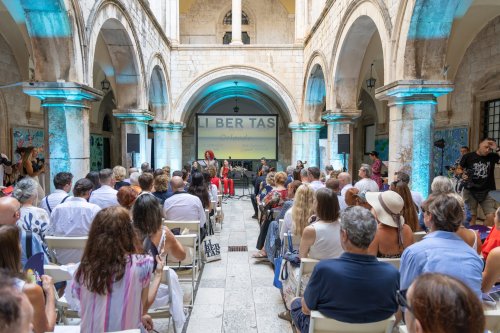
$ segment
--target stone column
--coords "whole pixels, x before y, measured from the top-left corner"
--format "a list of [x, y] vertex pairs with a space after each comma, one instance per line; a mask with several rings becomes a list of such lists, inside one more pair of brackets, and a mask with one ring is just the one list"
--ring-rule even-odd
[[232, 0], [232, 38], [231, 45], [243, 45], [242, 40], [241, 20], [242, 12], [242, 0]]
[[[121, 149], [122, 163], [126, 168], [131, 167], [139, 167], [144, 162], [150, 162], [146, 160], [146, 145], [148, 134], [148, 122], [153, 119], [152, 113], [147, 110], [129, 110], [113, 110], [113, 115], [121, 121], [121, 139], [122, 145]], [[134, 152], [132, 161], [132, 154], [127, 152], [127, 134], [139, 134], [139, 152]]]
[[400, 80], [376, 89], [376, 98], [387, 101], [390, 109], [389, 126], [389, 179], [393, 179], [394, 173], [400, 170], [407, 172], [411, 178], [411, 186], [412, 190], [420, 192], [425, 199], [428, 195], [432, 176], [431, 169], [434, 123], [434, 116], [437, 104], [436, 97], [452, 92], [453, 86], [449, 81]]
[[90, 102], [97, 101], [103, 97], [102, 92], [87, 86], [71, 82], [37, 82], [33, 83], [25, 83], [22, 90], [27, 94], [38, 98], [42, 101], [41, 106], [44, 112], [45, 124], [45, 145], [47, 174], [50, 179], [46, 179], [46, 184], [50, 184], [50, 191], [55, 190], [52, 180], [58, 172], [71, 172], [74, 176], [75, 181], [86, 176], [90, 169], [90, 149], [89, 114]]
[[315, 166], [319, 167], [319, 133], [323, 124], [319, 123], [290, 123], [289, 127], [292, 131], [292, 165], [294, 165], [297, 160], [307, 161], [307, 166]]
[[302, 44], [304, 40], [305, 36], [305, 23], [306, 7], [305, 0], [295, 0], [295, 43], [298, 44]]
[[172, 171], [181, 170], [182, 166], [182, 131], [185, 126], [181, 123], [161, 122], [156, 122], [150, 125], [153, 127], [154, 135], [155, 150], [154, 155], [155, 165], [158, 169], [164, 166], [170, 166]]
[[[327, 121], [328, 131], [328, 160], [335, 170], [343, 170], [344, 164], [344, 154], [338, 152], [338, 134], [350, 134], [350, 142], [353, 140], [353, 120], [361, 115], [361, 111], [357, 110], [338, 110], [338, 112], [329, 112], [321, 118]], [[351, 154], [346, 154], [345, 159], [345, 167], [348, 172], [353, 173], [351, 169], [352, 165]], [[354, 148], [350, 143], [350, 152]]]
[[179, 25], [179, 18], [180, 14], [179, 9], [179, 0], [166, 0], [167, 13], [166, 14], [167, 19], [165, 25], [165, 32], [167, 36], [174, 45], [180, 43], [179, 30], [180, 30]]

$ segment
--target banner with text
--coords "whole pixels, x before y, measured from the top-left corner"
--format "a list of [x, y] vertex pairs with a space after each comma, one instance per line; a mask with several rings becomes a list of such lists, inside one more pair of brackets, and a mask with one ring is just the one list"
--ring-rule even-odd
[[204, 159], [204, 152], [212, 149], [217, 159], [229, 159], [246, 160], [259, 159], [263, 157], [270, 159], [277, 159], [278, 115], [235, 116], [227, 115], [197, 115], [197, 159]]

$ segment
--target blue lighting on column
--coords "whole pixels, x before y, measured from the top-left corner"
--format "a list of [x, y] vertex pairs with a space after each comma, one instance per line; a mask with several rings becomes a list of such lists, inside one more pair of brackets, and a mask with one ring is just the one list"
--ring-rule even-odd
[[412, 189], [422, 194], [424, 198], [427, 198], [429, 194], [429, 186], [431, 182], [432, 133], [433, 129], [433, 119], [434, 107], [430, 105], [424, 108], [419, 108], [417, 104], [413, 109], [414, 114], [412, 122], [413, 126], [413, 139], [411, 167], [412, 169], [411, 175]]
[[27, 26], [30, 36], [43, 38], [64, 37], [71, 37], [72, 34], [71, 27], [66, 9], [62, 0], [21, 0], [21, 4], [25, 13]]

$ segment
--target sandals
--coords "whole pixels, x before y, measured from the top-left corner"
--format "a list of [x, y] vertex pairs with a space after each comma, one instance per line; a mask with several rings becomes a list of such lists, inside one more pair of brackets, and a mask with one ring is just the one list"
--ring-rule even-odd
[[259, 251], [259, 252], [254, 253], [252, 256], [252, 258], [260, 259], [264, 259], [265, 257], [267, 260], [267, 254], [263, 253]]
[[286, 310], [284, 311], [279, 313], [278, 316], [279, 318], [287, 321], [292, 322], [292, 320], [291, 316], [290, 311]]

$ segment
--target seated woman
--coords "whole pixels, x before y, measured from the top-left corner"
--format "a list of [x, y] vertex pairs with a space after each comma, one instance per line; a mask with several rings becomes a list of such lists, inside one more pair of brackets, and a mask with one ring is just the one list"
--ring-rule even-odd
[[430, 273], [418, 276], [406, 292], [398, 292], [397, 299], [400, 306], [407, 309], [404, 314], [406, 325], [409, 333], [456, 332], [481, 333], [485, 331], [485, 317], [482, 305], [476, 294], [466, 285], [461, 281], [453, 277], [447, 275]]
[[183, 310], [183, 292], [180, 286], [177, 275], [174, 270], [169, 270], [171, 286], [160, 284], [162, 275], [163, 262], [162, 257], [170, 256], [171, 261], [182, 261], [187, 256], [183, 247], [167, 227], [162, 227], [162, 209], [157, 200], [152, 194], [143, 194], [137, 198], [132, 210], [133, 223], [143, 247], [144, 251], [155, 259], [154, 268], [153, 266], [154, 277], [151, 283], [148, 298], [147, 307], [155, 308], [167, 305], [169, 301], [168, 296], [168, 288], [171, 287], [173, 292], [172, 307], [172, 314], [176, 327], [182, 328], [186, 319]]
[[[471, 229], [468, 229], [464, 226], [465, 218], [462, 224], [456, 232], [456, 234], [460, 237], [480, 255], [482, 248], [482, 244], [479, 232]], [[463, 198], [458, 194], [453, 192], [447, 195], [452, 196], [459, 202], [462, 209], [465, 213], [465, 204]]]
[[[299, 258], [310, 258], [319, 260], [326, 259], [331, 259], [339, 257], [343, 252], [340, 241], [340, 229], [339, 216], [340, 210], [338, 200], [338, 196], [331, 190], [327, 188], [318, 189], [314, 194], [314, 200], [312, 206], [310, 200], [310, 187], [302, 184], [298, 191], [305, 191], [304, 199], [308, 204], [303, 206], [303, 210], [292, 208], [293, 220], [292, 226], [295, 225], [294, 233], [303, 229], [299, 247]], [[287, 279], [283, 281], [283, 296], [287, 309], [290, 309], [290, 305], [293, 299], [296, 295], [296, 292], [299, 270], [298, 266], [291, 270], [291, 265], [288, 264], [289, 274]], [[300, 294], [302, 294], [309, 279], [310, 275], [306, 275], [302, 277]], [[289, 312], [285, 312], [278, 315], [281, 319], [291, 320], [289, 316]], [[311, 218], [303, 219], [314, 210], [317, 214]], [[309, 226], [309, 220], [314, 220]], [[308, 207], [314, 208], [310, 211]], [[296, 212], [298, 216], [295, 217]]]
[[121, 206], [130, 211], [138, 195], [138, 193], [133, 189], [129, 186], [123, 186], [118, 190], [117, 195], [117, 200], [120, 205]]
[[123, 180], [126, 178], [126, 169], [122, 166], [118, 165], [113, 168], [113, 175], [116, 181], [115, 186], [114, 184], [114, 189], [118, 191], [121, 187], [126, 186], [130, 186], [130, 183]]
[[129, 213], [125, 208], [114, 206], [103, 209], [96, 215], [89, 232], [88, 239], [81, 262], [74, 276], [72, 288], [72, 293], [80, 302], [81, 332], [105, 332], [140, 328], [143, 333], [152, 329], [152, 319], [146, 314], [150, 280], [153, 269], [154, 261], [151, 256], [141, 254], [140, 243], [132, 225]]
[[6, 272], [15, 278], [16, 287], [27, 296], [34, 310], [33, 327], [35, 333], [53, 332], [56, 321], [55, 296], [54, 284], [51, 277], [42, 274], [42, 288], [34, 281], [27, 281], [25, 276], [21, 273], [22, 269], [21, 264], [21, 254], [19, 230], [15, 225], [0, 225], [0, 242], [2, 249], [0, 252], [0, 268], [4, 269]]
[[261, 183], [258, 196], [256, 198], [258, 206], [264, 205], [263, 204], [263, 200], [268, 193], [272, 191], [275, 185], [274, 178], [276, 173], [274, 172], [269, 172], [266, 176], [266, 177], [265, 181]]
[[223, 165], [220, 171], [220, 175], [222, 179], [224, 186], [224, 194], [228, 194], [232, 196], [234, 195], [234, 183], [233, 179], [229, 178], [229, 174], [232, 170], [232, 167], [227, 160], [224, 160]]
[[161, 174], [163, 175], [159, 175], [154, 178], [154, 184], [155, 192], [152, 193], [159, 201], [161, 205], [163, 205], [165, 201], [172, 194], [171, 190], [169, 193], [168, 189], [169, 177], [165, 174]]
[[393, 191], [388, 191], [378, 193], [370, 192], [366, 192], [366, 199], [372, 207], [372, 213], [378, 221], [378, 228], [375, 237], [368, 250], [369, 254], [382, 258], [400, 258], [404, 249], [414, 243], [412, 230], [405, 222], [402, 212], [404, 206], [404, 202], [400, 195]]
[[[210, 184], [214, 185], [217, 195], [220, 191], [221, 193], [221, 182], [220, 178], [217, 177], [217, 171], [215, 167], [216, 166], [209, 166], [207, 170], [210, 176]], [[217, 196], [214, 197], [216, 198], [212, 201], [216, 201], [217, 200]]]
[[[494, 284], [500, 281], [500, 247], [495, 247], [489, 251], [486, 259], [485, 268], [483, 272], [482, 286], [481, 289], [484, 292], [488, 292], [492, 288]], [[495, 213], [494, 220], [494, 225], [493, 229], [496, 229], [497, 233], [500, 229], [500, 208], [498, 208]]]
[[404, 203], [402, 214], [404, 218], [406, 224], [411, 228], [413, 232], [419, 231], [421, 230], [419, 225], [418, 216], [418, 206], [414, 202], [411, 195], [411, 192], [407, 184], [403, 182], [398, 182], [395, 187], [394, 191], [400, 195], [403, 199]]

